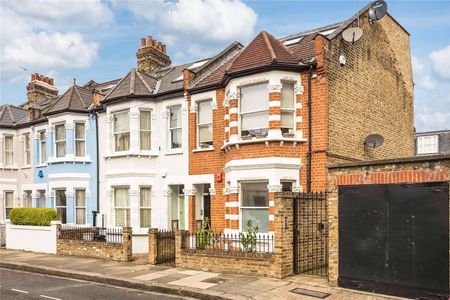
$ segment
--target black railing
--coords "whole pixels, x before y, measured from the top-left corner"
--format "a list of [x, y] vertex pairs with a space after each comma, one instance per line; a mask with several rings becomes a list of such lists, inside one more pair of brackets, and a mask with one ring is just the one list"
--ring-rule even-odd
[[122, 228], [108, 228], [92, 227], [84, 226], [66, 225], [62, 225], [59, 239], [74, 240], [97, 241], [115, 244], [119, 244], [123, 243], [123, 235]]
[[257, 234], [257, 236], [250, 236], [246, 233], [232, 234], [217, 234], [197, 233], [193, 234], [185, 233], [182, 239], [182, 248], [188, 251], [199, 252], [217, 255], [244, 256], [261, 256], [272, 255], [274, 251], [274, 236], [269, 234]]
[[156, 233], [157, 243], [157, 257], [156, 259], [158, 264], [166, 263], [175, 261], [175, 235], [174, 231], [158, 230], [157, 235]]

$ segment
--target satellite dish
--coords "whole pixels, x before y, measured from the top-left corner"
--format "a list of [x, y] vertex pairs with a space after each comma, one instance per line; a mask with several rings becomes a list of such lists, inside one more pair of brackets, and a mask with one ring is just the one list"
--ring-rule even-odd
[[382, 145], [384, 141], [384, 137], [378, 134], [370, 134], [372, 135], [367, 136], [364, 142], [364, 145], [370, 148], [377, 148], [381, 146]]
[[363, 31], [361, 28], [357, 27], [349, 27], [351, 28], [347, 28], [342, 34], [343, 38], [345, 41], [354, 43], [356, 41], [360, 39], [363, 33]]
[[387, 11], [387, 4], [386, 2], [382, 0], [378, 0], [378, 1], [373, 2], [368, 12], [369, 16], [369, 20], [370, 22], [379, 20], [382, 18], [383, 18]]

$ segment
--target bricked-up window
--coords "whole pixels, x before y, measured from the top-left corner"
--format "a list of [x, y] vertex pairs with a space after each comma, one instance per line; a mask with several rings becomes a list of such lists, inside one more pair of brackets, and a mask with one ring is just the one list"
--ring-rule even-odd
[[114, 187], [114, 199], [115, 221], [115, 226], [119, 227], [130, 226], [130, 206], [129, 187]]
[[124, 151], [128, 151], [130, 147], [130, 139], [129, 120], [128, 111], [125, 111], [114, 114], [113, 119], [113, 130], [115, 146], [115, 151], [117, 152]]
[[147, 228], [151, 227], [151, 187], [140, 187], [140, 227], [147, 227]]
[[80, 122], [76, 122], [78, 123], [75, 123], [75, 156], [80, 157], [84, 157], [85, 155], [85, 145], [86, 141], [85, 132], [85, 123]]
[[281, 98], [281, 129], [282, 133], [290, 134], [294, 133], [295, 117], [295, 104], [294, 87], [294, 83], [282, 83]]
[[267, 135], [269, 122], [269, 100], [267, 88], [267, 83], [259, 84], [242, 87], [240, 89], [240, 114], [241, 132], [241, 136], [248, 136]]
[[249, 182], [245, 183], [241, 183], [241, 187], [240, 191], [241, 195], [241, 209], [242, 231], [247, 232], [247, 225], [249, 220], [252, 220], [254, 226], [258, 226], [260, 232], [268, 232], [269, 216], [269, 209], [268, 190], [267, 188], [268, 182]]
[[438, 135], [433, 135], [431, 136], [421, 136], [417, 138], [417, 154], [421, 154], [438, 153]]
[[24, 191], [23, 203], [23, 207], [32, 207], [32, 191]]
[[24, 145], [23, 143], [24, 149], [24, 164], [26, 165], [30, 165], [31, 163], [31, 149], [30, 134], [24, 134], [23, 137]]
[[75, 192], [75, 206], [76, 224], [85, 224], [86, 222], [86, 195], [85, 190], [81, 189], [77, 189]]
[[60, 124], [55, 126], [55, 143], [56, 153], [56, 157], [64, 157], [66, 154], [66, 131], [65, 124]]
[[140, 150], [151, 150], [151, 111], [149, 110], [141, 110], [139, 115], [140, 123]]
[[169, 108], [170, 118], [169, 124], [170, 132], [170, 148], [173, 149], [177, 149], [182, 147], [182, 127], [181, 108], [180, 106], [177, 106]]
[[6, 166], [13, 165], [14, 154], [13, 147], [13, 136], [5, 136], [4, 139], [4, 163]]
[[9, 219], [9, 215], [11, 210], [12, 210], [14, 203], [14, 195], [12, 191], [6, 191], [4, 192], [5, 206], [5, 218], [8, 219]]
[[56, 205], [56, 210], [59, 216], [60, 216], [60, 220], [62, 224], [66, 224], [67, 222], [67, 210], [66, 191], [63, 189], [56, 189], [55, 192]]
[[46, 136], [45, 131], [41, 131], [40, 133], [39, 131], [39, 142], [40, 148], [39, 146], [40, 158], [40, 163], [43, 164], [46, 162]]
[[212, 111], [211, 100], [207, 101], [203, 101], [198, 103], [197, 126], [197, 139], [198, 143], [197, 148], [209, 148], [213, 145], [212, 136]]

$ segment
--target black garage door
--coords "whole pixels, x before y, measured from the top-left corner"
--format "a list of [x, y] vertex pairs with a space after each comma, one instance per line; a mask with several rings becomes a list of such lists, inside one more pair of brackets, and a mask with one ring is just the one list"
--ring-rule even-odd
[[414, 298], [436, 296], [447, 299], [449, 280], [449, 183], [422, 183], [420, 184], [398, 184], [343, 186], [339, 187], [339, 285], [348, 288]]

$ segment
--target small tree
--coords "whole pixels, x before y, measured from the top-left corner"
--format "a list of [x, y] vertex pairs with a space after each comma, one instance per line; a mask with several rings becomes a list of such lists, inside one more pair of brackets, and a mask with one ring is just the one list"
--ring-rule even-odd
[[243, 247], [245, 252], [256, 252], [257, 235], [259, 228], [258, 226], [254, 226], [252, 220], [247, 221], [247, 233], [240, 233], [240, 241]]
[[197, 231], [196, 236], [197, 236], [196, 241], [196, 248], [199, 250], [203, 250], [210, 244], [212, 237], [212, 232], [209, 226], [209, 221], [207, 217], [205, 217], [202, 224], [201, 228]]

